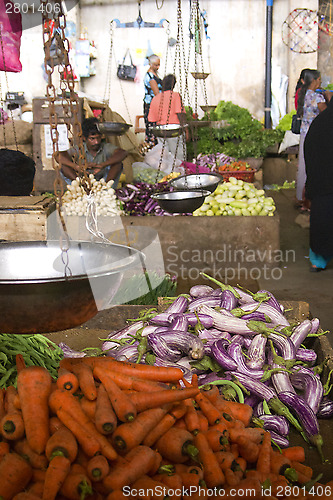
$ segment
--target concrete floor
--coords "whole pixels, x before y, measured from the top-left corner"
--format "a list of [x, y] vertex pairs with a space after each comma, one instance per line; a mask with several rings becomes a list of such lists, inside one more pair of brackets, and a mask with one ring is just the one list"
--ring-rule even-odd
[[322, 330], [330, 330], [329, 338], [332, 345], [333, 334], [333, 261], [329, 263], [328, 267], [324, 272], [316, 273], [310, 273], [309, 269], [310, 265], [308, 257], [309, 246], [309, 229], [298, 224], [295, 220], [306, 220], [305, 216], [299, 217], [299, 211], [294, 208], [295, 198], [295, 190], [281, 190], [277, 192], [273, 191], [266, 193], [274, 198], [280, 218], [280, 245], [283, 256], [290, 250], [294, 250], [295, 259], [282, 264], [282, 278], [277, 280], [271, 279], [259, 279], [260, 288], [268, 290], [275, 294], [278, 300], [292, 300], [308, 302], [312, 316], [320, 318]]

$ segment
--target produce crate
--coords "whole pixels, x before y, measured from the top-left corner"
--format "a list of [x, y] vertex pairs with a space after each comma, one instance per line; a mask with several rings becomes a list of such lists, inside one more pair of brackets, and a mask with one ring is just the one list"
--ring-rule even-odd
[[[217, 171], [223, 178], [226, 182], [230, 177], [235, 177], [236, 179], [240, 179], [246, 182], [254, 182], [254, 176], [257, 171], [256, 169], [249, 169], [244, 171], [238, 170], [240, 171], [222, 171], [224, 172]], [[187, 174], [200, 173], [209, 173], [213, 171], [208, 167], [202, 166], [198, 166], [197, 164], [186, 162], [181, 163]]]

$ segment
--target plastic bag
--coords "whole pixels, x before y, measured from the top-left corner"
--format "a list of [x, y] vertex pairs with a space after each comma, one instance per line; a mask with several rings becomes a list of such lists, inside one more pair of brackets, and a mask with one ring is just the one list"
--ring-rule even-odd
[[286, 131], [283, 139], [280, 145], [278, 152], [279, 154], [284, 151], [288, 148], [294, 146], [299, 145], [300, 139], [300, 135], [296, 134], [294, 134], [291, 130], [287, 130], [289, 131]]
[[[146, 163], [153, 168], [162, 170], [165, 174], [169, 174], [173, 171], [178, 171], [181, 164], [181, 161], [177, 159], [175, 160], [174, 156], [170, 152], [168, 148], [167, 144], [165, 144], [163, 154], [163, 158], [162, 155], [163, 144], [159, 143], [147, 152], [144, 158], [145, 163]], [[160, 160], [162, 156], [162, 161]]]
[[20, 12], [14, 12], [14, 4], [9, 0], [0, 0], [0, 26], [1, 32], [0, 57], [0, 71], [15, 72], [19, 72], [23, 69], [20, 60], [20, 49], [22, 30], [22, 20]]

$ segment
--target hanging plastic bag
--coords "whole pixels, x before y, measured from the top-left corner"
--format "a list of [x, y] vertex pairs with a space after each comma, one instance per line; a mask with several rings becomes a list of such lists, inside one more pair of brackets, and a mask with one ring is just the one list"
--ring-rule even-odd
[[[175, 156], [171, 154], [166, 143], [164, 146], [164, 151], [162, 141], [155, 146], [146, 153], [144, 160], [149, 166], [158, 170], [159, 168], [164, 174], [169, 174], [173, 171], [178, 171], [181, 161], [173, 157]], [[163, 151], [163, 157], [162, 154], [162, 149]]]
[[23, 69], [20, 60], [20, 49], [22, 30], [22, 20], [20, 12], [14, 12], [14, 6], [11, 0], [0, 0], [0, 35], [1, 39], [0, 48], [0, 71], [15, 72], [19, 72]]

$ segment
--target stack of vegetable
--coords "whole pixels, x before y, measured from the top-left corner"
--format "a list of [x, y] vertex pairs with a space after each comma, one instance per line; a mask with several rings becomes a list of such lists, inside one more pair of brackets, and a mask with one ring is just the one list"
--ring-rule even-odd
[[193, 216], [199, 216], [203, 215], [210, 216], [218, 215], [237, 216], [254, 216], [258, 215], [263, 216], [273, 216], [276, 209], [273, 198], [265, 196], [265, 191], [261, 189], [257, 189], [252, 183], [248, 183], [234, 177], [230, 177], [228, 181], [218, 185], [215, 191], [210, 195], [206, 197], [203, 205], [193, 212]]
[[[262, 488], [270, 488], [267, 492], [271, 498], [319, 498], [319, 494], [306, 497], [306, 484], [311, 481], [312, 469], [304, 464], [305, 455], [301, 447], [290, 447], [280, 452], [272, 447], [271, 433], [262, 429], [250, 427], [252, 409], [248, 405], [225, 401], [215, 386], [205, 390], [199, 387], [197, 377], [193, 376], [190, 382], [185, 380], [180, 369], [119, 362], [110, 358], [89, 357], [80, 359], [66, 359], [61, 362], [55, 386], [46, 368], [20, 366], [17, 388], [11, 387], [1, 394], [0, 404], [2, 441], [0, 445], [0, 497], [4, 500], [64, 499], [73, 500], [96, 499], [154, 498], [161, 495], [165, 498], [241, 497], [261, 498]], [[329, 498], [332, 484], [320, 485], [317, 481], [314, 486], [323, 498]], [[294, 481], [298, 482], [292, 497], [290, 486]]]
[[331, 388], [323, 385], [318, 375], [323, 366], [315, 366], [316, 352], [303, 346], [308, 338], [318, 335], [319, 319], [307, 320], [292, 326], [283, 313], [283, 309], [271, 293], [264, 291], [253, 294], [221, 284], [218, 289], [214, 289], [207, 285], [192, 286], [189, 296], [181, 295], [163, 312], [151, 311], [120, 331], [111, 333], [103, 346], [108, 355], [118, 359], [164, 366], [172, 366], [182, 368], [186, 379], [191, 378], [193, 370], [198, 373], [200, 384], [218, 384], [231, 386], [236, 392], [240, 401], [244, 401], [244, 395], [253, 408], [259, 424], [270, 431], [275, 442], [282, 447], [288, 446], [288, 437], [290, 424], [302, 434], [306, 440], [321, 449], [322, 442], [319, 432], [318, 417], [333, 416], [333, 402], [325, 397]]
[[92, 174], [90, 174], [91, 190], [90, 195], [87, 194], [79, 178], [76, 178], [68, 187], [62, 198], [62, 208], [66, 214], [70, 216], [72, 215], [87, 216], [89, 204], [93, 203], [96, 208], [96, 212], [97, 216], [101, 215], [118, 216], [123, 214], [113, 188], [113, 182], [112, 180], [106, 183], [104, 179], [97, 181]]
[[116, 190], [116, 196], [121, 203], [125, 214], [128, 215], [140, 216], [149, 215], [173, 215], [164, 211], [155, 200], [151, 198], [152, 194], [159, 192], [170, 191], [170, 185], [166, 182], [160, 182], [156, 184], [145, 183], [143, 182], [137, 182], [139, 183], [128, 184], [124, 187]]

